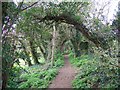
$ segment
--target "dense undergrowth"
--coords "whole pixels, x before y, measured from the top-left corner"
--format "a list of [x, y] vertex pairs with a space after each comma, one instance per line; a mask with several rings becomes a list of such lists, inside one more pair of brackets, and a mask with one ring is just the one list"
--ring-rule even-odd
[[51, 65], [51, 62], [49, 62], [43, 65], [36, 65], [29, 67], [25, 67], [24, 69], [20, 67], [15, 67], [13, 68], [13, 72], [11, 74], [11, 78], [9, 79], [8, 88], [10, 87], [11, 88], [47, 88], [53, 79], [54, 79], [58, 72], [59, 68], [63, 66], [64, 65], [63, 56], [61, 54], [57, 54], [55, 58], [54, 66], [53, 67], [49, 66]]
[[[98, 59], [92, 58], [88, 55], [83, 55], [79, 58], [74, 58], [72, 53], [71, 55], [70, 53], [69, 58], [70, 56], [70, 61], [74, 66], [78, 67], [79, 71], [79, 72], [76, 76], [72, 83], [73, 87], [73, 88], [77, 89], [82, 88], [118, 88], [119, 84], [119, 77], [118, 68], [116, 66], [112, 65], [110, 65], [109, 60], [105, 62]], [[118, 62], [114, 61], [112, 62], [116, 63]]]
[[51, 80], [55, 77], [57, 73], [57, 69], [55, 68], [51, 68], [47, 70], [39, 70], [35, 71], [34, 69], [34, 73], [28, 74], [22, 74], [20, 77], [21, 80], [22, 78], [23, 82], [19, 84], [18, 88], [46, 88], [49, 84]]

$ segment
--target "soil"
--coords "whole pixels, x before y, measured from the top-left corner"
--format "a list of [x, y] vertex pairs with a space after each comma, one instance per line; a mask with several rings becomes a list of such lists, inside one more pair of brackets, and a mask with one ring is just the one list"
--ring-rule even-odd
[[56, 88], [66, 88], [65, 90], [67, 90], [67, 88], [71, 88], [72, 88], [72, 80], [74, 79], [77, 72], [77, 70], [70, 64], [69, 60], [68, 55], [64, 55], [64, 60], [65, 64], [64, 65], [59, 71], [58, 75], [56, 77], [49, 86], [48, 90], [51, 88], [52, 88], [52, 90]]

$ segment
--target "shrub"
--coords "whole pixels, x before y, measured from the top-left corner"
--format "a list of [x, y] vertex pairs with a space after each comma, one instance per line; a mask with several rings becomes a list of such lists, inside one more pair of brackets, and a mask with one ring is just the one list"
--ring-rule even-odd
[[55, 77], [57, 73], [57, 69], [54, 68], [50, 68], [50, 69], [39, 72], [34, 73], [30, 74], [25, 74], [21, 75], [20, 80], [21, 78], [24, 82], [25, 80], [25, 82], [20, 83], [18, 88], [44, 88], [48, 87], [49, 84], [51, 80]]
[[119, 76], [118, 78], [119, 75], [117, 69], [118, 71], [118, 68], [112, 65], [111, 66], [109, 62], [102, 62], [99, 60], [95, 60], [94, 58], [91, 60], [89, 60], [88, 56], [83, 56], [80, 58], [72, 58], [71, 63], [75, 66], [79, 68], [80, 70], [76, 77], [73, 81], [72, 84], [74, 89], [75, 88], [94, 88], [92, 87], [101, 88], [117, 88], [119, 84], [119, 78], [118, 80]]

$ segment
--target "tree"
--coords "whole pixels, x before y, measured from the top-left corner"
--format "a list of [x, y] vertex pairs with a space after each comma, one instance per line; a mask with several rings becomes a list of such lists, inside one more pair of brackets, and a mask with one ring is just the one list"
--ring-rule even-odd
[[[61, 22], [69, 24], [74, 25], [74, 26], [76, 29], [77, 30], [81, 32], [85, 37], [94, 43], [97, 47], [101, 47], [105, 49], [109, 48], [109, 45], [108, 45], [106, 40], [105, 40], [103, 36], [99, 35], [98, 33], [92, 32], [84, 25], [81, 19], [82, 17], [75, 15], [79, 13], [75, 10], [77, 10], [79, 5], [83, 6], [80, 4], [82, 3], [60, 3], [57, 8], [57, 5], [56, 4], [56, 8], [60, 9], [62, 11], [60, 12], [56, 11], [58, 10], [54, 10], [57, 12], [53, 13], [50, 13], [54, 11], [48, 12], [47, 11], [47, 15], [43, 17], [39, 17], [38, 15], [33, 14], [34, 19], [35, 19], [39, 22], [37, 23], [44, 22], [45, 20], [49, 21], [50, 20], [54, 20], [56, 22]], [[65, 7], [64, 10], [62, 10], [64, 9], [60, 7], [65, 4], [69, 6], [68, 7], [67, 10]], [[83, 5], [86, 5], [86, 3], [83, 3]], [[71, 6], [69, 5], [74, 4]], [[52, 4], [53, 6], [55, 5], [53, 4]], [[69, 8], [71, 9], [68, 9]]]
[[5, 89], [7, 87], [7, 83], [9, 78], [11, 69], [16, 59], [15, 56], [16, 58], [16, 51], [15, 53], [16, 46], [14, 45], [14, 41], [12, 36], [14, 36], [13, 32], [14, 32], [13, 26], [16, 22], [18, 19], [18, 17], [20, 12], [25, 10], [31, 7], [35, 4], [38, 2], [36, 2], [34, 3], [29, 6], [26, 7], [22, 9], [21, 8], [23, 4], [23, 2], [19, 3], [18, 7], [16, 7], [14, 3], [10, 2], [2, 2], [2, 9], [3, 7], [2, 12], [3, 15], [2, 20], [2, 47], [3, 45], [2, 49], [3, 53], [2, 51], [2, 60], [3, 58], [2, 66], [3, 64], [2, 73], [2, 89]]
[[[118, 56], [117, 54], [118, 58], [118, 65], [120, 66], [120, 1], [118, 4], [118, 10], [116, 18], [113, 22], [112, 25], [113, 27], [114, 25], [115, 29], [118, 29], [114, 31], [116, 34], [117, 38], [116, 38], [118, 41]], [[120, 73], [120, 68], [119, 68], [118, 72]], [[120, 78], [120, 77], [119, 76], [119, 78]]]

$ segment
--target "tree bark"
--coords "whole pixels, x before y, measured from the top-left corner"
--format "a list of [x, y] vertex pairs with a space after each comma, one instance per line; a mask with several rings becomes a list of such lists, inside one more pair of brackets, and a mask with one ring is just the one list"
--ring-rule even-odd
[[7, 71], [7, 67], [8, 65], [6, 61], [4, 60], [2, 63], [5, 65], [3, 66], [2, 67], [3, 71], [2, 69], [2, 89], [4, 90], [7, 86], [8, 78], [9, 72]]
[[45, 60], [47, 60], [47, 54], [46, 53], [40, 45], [39, 48], [42, 53]]
[[53, 32], [52, 45], [52, 49], [51, 62], [51, 66], [53, 66], [54, 62], [54, 55], [55, 49], [55, 45], [56, 33], [56, 28], [54, 24], [53, 28]]
[[3, 80], [2, 85], [2, 89], [5, 90], [6, 86], [7, 88], [8, 77], [8, 73], [6, 72], [2, 72], [2, 82]]
[[28, 64], [28, 66], [32, 66], [32, 63], [31, 63], [29, 55], [24, 44], [20, 39], [19, 41], [22, 45], [25, 55], [28, 56], [27, 60], [26, 60]]
[[29, 41], [30, 45], [31, 51], [34, 61], [35, 64], [40, 64], [38, 60], [37, 53], [33, 44], [33, 41]]
[[66, 38], [65, 40], [63, 40], [60, 44], [60, 50], [62, 54], [64, 51], [64, 45], [67, 40]]
[[[12, 68], [14, 63], [12, 62], [17, 58], [14, 56], [15, 52], [15, 48], [16, 48], [14, 44], [14, 40], [11, 40], [11, 39], [7, 37], [6, 39], [5, 37], [5, 42], [1, 44], [3, 45], [2, 50], [2, 61], [3, 59], [2, 64], [2, 88], [3, 90], [8, 87], [7, 86], [7, 85], [10, 74], [11, 68]], [[7, 50], [6, 48], [7, 46]]]

